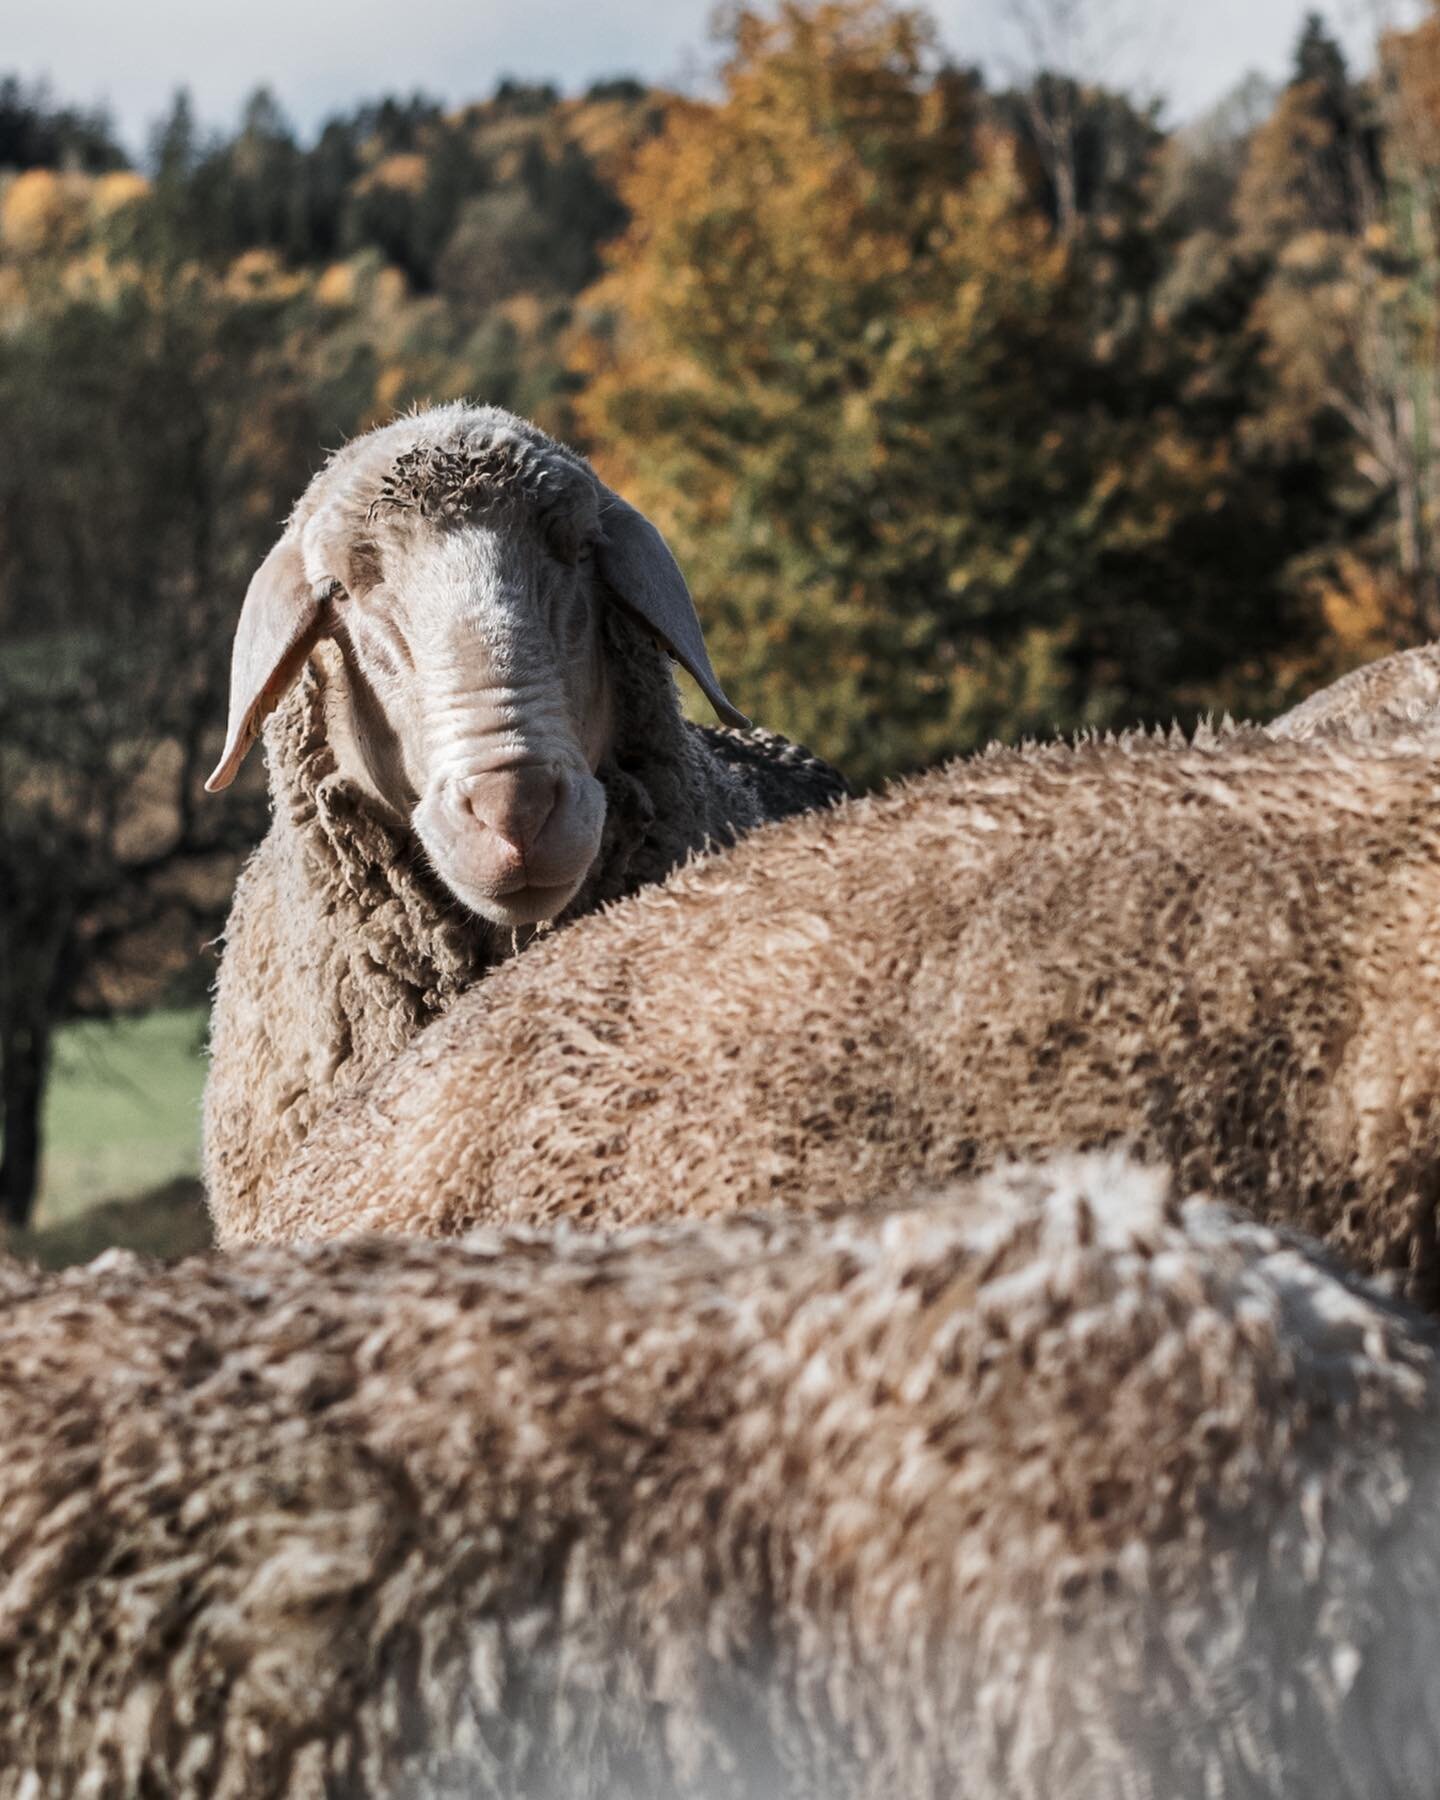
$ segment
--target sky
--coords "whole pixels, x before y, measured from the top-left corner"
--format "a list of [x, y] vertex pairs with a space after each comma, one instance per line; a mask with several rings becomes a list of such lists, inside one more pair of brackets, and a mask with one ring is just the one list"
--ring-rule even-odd
[[[706, 30], [713, 0], [243, 0], [130, 0], [0, 0], [0, 70], [49, 80], [57, 99], [108, 105], [126, 141], [137, 149], [178, 86], [189, 87], [202, 120], [215, 125], [233, 124], [245, 94], [267, 83], [296, 124], [308, 132], [326, 114], [380, 93], [421, 89], [451, 103], [485, 96], [500, 75], [556, 80], [568, 92], [607, 74], [634, 73], [646, 80], [694, 88], [714, 64], [715, 50]], [[1086, 52], [1109, 79], [1169, 95], [1171, 121], [1193, 118], [1229, 91], [1251, 69], [1276, 78], [1283, 74], [1308, 0], [1085, 0], [1112, 22]], [[1000, 81], [1026, 64], [1012, 12], [1031, 0], [931, 0], [948, 49], [960, 60], [981, 62]], [[1320, 8], [1362, 57], [1377, 9], [1402, 7], [1412, 0], [1330, 0]]]

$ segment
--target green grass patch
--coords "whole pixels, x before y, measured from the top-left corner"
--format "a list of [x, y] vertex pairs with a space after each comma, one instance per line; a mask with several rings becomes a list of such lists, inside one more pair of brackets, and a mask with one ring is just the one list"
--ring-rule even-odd
[[206, 1016], [202, 1009], [155, 1012], [135, 1019], [71, 1025], [59, 1032], [45, 1112], [42, 1181], [34, 1222], [37, 1231], [49, 1230], [77, 1219], [103, 1202], [123, 1200], [199, 1174], [200, 1100], [205, 1076], [203, 1048]]

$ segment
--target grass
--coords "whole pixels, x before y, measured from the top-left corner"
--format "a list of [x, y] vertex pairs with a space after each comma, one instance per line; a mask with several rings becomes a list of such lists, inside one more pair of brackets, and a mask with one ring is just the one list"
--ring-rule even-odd
[[47, 1263], [83, 1260], [114, 1243], [169, 1256], [198, 1248], [208, 1237], [199, 1200], [199, 1108], [205, 1073], [202, 1049], [206, 1014], [197, 1010], [153, 1012], [137, 1019], [72, 1025], [59, 1034], [45, 1111], [42, 1180], [33, 1226], [17, 1247]]
[[72, 1025], [59, 1033], [44, 1120], [44, 1163], [35, 1223], [40, 1228], [62, 1223], [108, 1199], [131, 1196], [182, 1176], [195, 1177], [199, 1171], [200, 1099], [206, 1070], [202, 1054], [205, 1013], [198, 1011], [157, 1011], [135, 1019]]

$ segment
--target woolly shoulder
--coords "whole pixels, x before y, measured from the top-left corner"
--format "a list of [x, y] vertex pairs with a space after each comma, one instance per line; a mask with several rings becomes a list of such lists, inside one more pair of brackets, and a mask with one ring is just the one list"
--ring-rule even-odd
[[773, 820], [829, 805], [853, 792], [839, 769], [782, 735], [762, 729], [741, 730], [725, 727], [699, 727], [699, 732], [712, 752], [729, 767], [742, 773], [756, 792], [766, 817]]

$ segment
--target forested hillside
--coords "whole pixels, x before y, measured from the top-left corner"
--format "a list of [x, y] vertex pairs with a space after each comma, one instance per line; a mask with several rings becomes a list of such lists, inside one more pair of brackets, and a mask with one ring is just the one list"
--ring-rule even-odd
[[729, 690], [758, 721], [801, 737], [867, 783], [1001, 736], [1231, 710], [1262, 714], [1357, 660], [1440, 633], [1440, 16], [1378, 45], [1374, 72], [1355, 73], [1318, 17], [1308, 24], [1282, 91], [1245, 90], [1211, 119], [1173, 131], [1158, 110], [1055, 70], [1008, 89], [989, 84], [920, 14], [871, 0], [736, 13], [720, 79], [703, 99], [610, 80], [579, 96], [511, 82], [455, 112], [415, 95], [367, 102], [303, 140], [262, 92], [229, 136], [205, 130], [182, 95], [137, 159], [99, 116], [13, 80], [0, 82], [0, 1010], [1, 1209], [24, 1215], [39, 1155], [31, 1133], [57, 1021], [196, 992], [238, 859], [263, 810], [258, 786], [220, 803], [198, 792], [221, 713], [229, 628], [246, 580], [323, 450], [403, 406], [465, 394], [510, 406], [575, 441], [665, 530], [692, 582]]
[[158, 582], [225, 585], [224, 606], [321, 448], [404, 405], [466, 393], [501, 402], [577, 439], [672, 532], [745, 703], [875, 777], [1004, 731], [1277, 702], [1299, 678], [1440, 626], [1432, 543], [1436, 177], [1440, 170], [1440, 24], [1386, 41], [1378, 78], [1356, 80], [1318, 18], [1307, 27], [1289, 87], [1174, 134], [1123, 96], [1044, 75], [1024, 91], [988, 91], [977, 72], [945, 58], [923, 16], [862, 0], [739, 16], [718, 101], [684, 99], [613, 80], [577, 98], [514, 83], [453, 114], [416, 95], [357, 107], [303, 144], [263, 92], [228, 139], [201, 131], [183, 95], [132, 168], [103, 121], [7, 82], [0, 91], [0, 389], [12, 428], [0, 470], [0, 621], [9, 641], [82, 610], [102, 630], [93, 583], [75, 577], [97, 535], [117, 605], [153, 610]]

